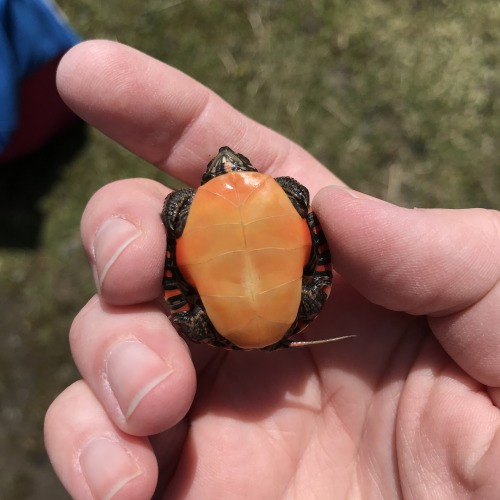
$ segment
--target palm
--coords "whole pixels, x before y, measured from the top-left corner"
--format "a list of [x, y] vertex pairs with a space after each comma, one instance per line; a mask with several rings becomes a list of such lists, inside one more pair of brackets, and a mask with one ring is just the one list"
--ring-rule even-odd
[[[475, 384], [454, 365], [431, 336], [425, 319], [392, 312], [374, 306], [343, 286], [345, 294], [332, 302], [308, 332], [312, 337], [321, 330], [338, 335], [356, 333], [357, 337], [332, 345], [270, 353], [254, 352], [229, 352], [194, 346], [194, 357], [198, 365], [199, 384], [195, 401], [187, 418], [189, 429], [177, 454], [168, 457], [165, 464], [170, 472], [172, 461], [180, 460], [176, 473], [166, 488], [172, 497], [216, 497], [226, 491], [234, 492], [235, 498], [242, 498], [251, 491], [250, 498], [279, 498], [286, 493], [298, 498], [319, 497], [333, 491], [341, 497], [356, 493], [364, 497], [379, 489], [383, 498], [393, 498], [410, 486], [404, 482], [411, 468], [425, 470], [425, 463], [435, 459], [436, 448], [442, 446], [445, 455], [447, 438], [460, 431], [463, 404], [474, 413], [484, 411], [480, 404], [472, 410], [477, 395], [453, 395], [456, 410], [451, 405], [442, 417], [453, 424], [444, 434], [439, 433], [433, 447], [426, 450], [421, 443], [436, 424], [418, 415], [423, 405], [433, 413], [432, 404], [439, 405], [439, 400], [426, 400], [431, 388], [425, 380], [419, 380], [419, 370], [446, 371], [433, 379], [432, 386]], [[442, 470], [442, 496], [453, 492], [447, 470]], [[424, 482], [420, 489], [412, 492], [418, 496], [430, 491]], [[404, 442], [397, 438], [398, 429], [406, 434]]]

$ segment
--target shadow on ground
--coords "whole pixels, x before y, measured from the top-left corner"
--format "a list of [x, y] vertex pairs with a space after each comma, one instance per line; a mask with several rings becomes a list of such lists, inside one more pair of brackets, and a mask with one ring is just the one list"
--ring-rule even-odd
[[22, 158], [0, 166], [0, 248], [14, 248], [35, 249], [39, 243], [43, 216], [40, 206], [40, 200], [49, 193], [52, 187], [59, 178], [64, 166], [69, 164], [85, 144], [87, 136], [87, 128], [83, 122], [79, 121], [70, 128], [57, 136], [38, 150]]

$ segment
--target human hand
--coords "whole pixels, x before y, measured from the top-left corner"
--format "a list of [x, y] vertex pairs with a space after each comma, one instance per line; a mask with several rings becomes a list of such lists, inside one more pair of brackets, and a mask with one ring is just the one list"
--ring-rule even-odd
[[407, 210], [349, 190], [318, 162], [293, 143], [246, 118], [187, 76], [130, 48], [109, 42], [87, 42], [73, 49], [61, 63], [57, 82], [64, 99], [80, 116], [141, 157], [192, 186], [198, 186], [205, 164], [224, 143], [248, 156], [256, 167], [274, 176], [290, 175], [306, 185], [314, 198], [313, 205], [329, 242], [336, 272], [332, 294], [323, 311], [303, 334], [310, 339], [356, 334], [356, 338], [330, 344], [272, 352], [231, 352], [184, 342], [168, 321], [160, 301], [166, 235], [158, 213], [169, 188], [143, 178], [116, 182], [103, 188], [90, 200], [82, 220], [82, 238], [98, 283], [99, 294], [88, 302], [73, 323], [70, 336], [72, 352], [83, 379], [66, 389], [53, 403], [46, 416], [46, 446], [57, 474], [73, 498], [148, 498], [155, 494], [169, 498], [426, 498], [497, 497], [500, 485], [497, 467], [499, 460], [500, 312], [499, 213], [485, 210]]

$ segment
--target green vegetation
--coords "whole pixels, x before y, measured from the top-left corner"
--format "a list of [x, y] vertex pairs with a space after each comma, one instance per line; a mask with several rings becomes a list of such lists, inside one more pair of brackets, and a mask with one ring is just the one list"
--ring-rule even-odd
[[[500, 207], [500, 7], [497, 1], [402, 0], [398, 2], [363, 0], [302, 0], [291, 2], [279, 0], [144, 0], [140, 2], [129, 0], [58, 0], [74, 27], [85, 38], [107, 37], [131, 45], [177, 67], [204, 83], [241, 111], [301, 144], [353, 187], [404, 206], [441, 207]], [[75, 157], [61, 163], [54, 181], [35, 206], [42, 217], [38, 244], [32, 248], [0, 247], [0, 300], [3, 346], [0, 352], [0, 393], [2, 401], [0, 444], [0, 490], [5, 498], [66, 498], [47, 465], [41, 438], [43, 415], [51, 399], [77, 376], [70, 359], [67, 336], [72, 317], [93, 292], [93, 285], [79, 241], [79, 218], [88, 198], [104, 183], [129, 176], [165, 177], [94, 130], [89, 132], [88, 141]], [[40, 157], [39, 172], [56, 162], [52, 153]]]

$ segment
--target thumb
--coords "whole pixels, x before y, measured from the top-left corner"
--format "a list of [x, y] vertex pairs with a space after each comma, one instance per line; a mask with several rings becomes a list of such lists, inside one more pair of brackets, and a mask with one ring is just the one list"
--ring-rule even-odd
[[[344, 278], [370, 301], [391, 310], [429, 316], [429, 324], [445, 349], [467, 372], [486, 383], [500, 386], [500, 370], [497, 366], [500, 353], [499, 327], [500, 321], [500, 212], [480, 209], [453, 210], [437, 209], [405, 209], [341, 187], [328, 186], [319, 192], [313, 202], [313, 208], [320, 220], [331, 249], [333, 266]], [[492, 363], [485, 363], [485, 355]]]

